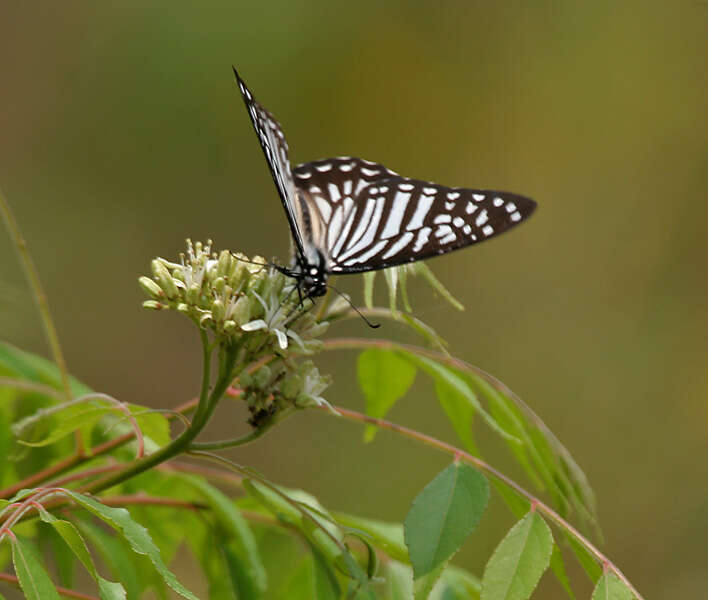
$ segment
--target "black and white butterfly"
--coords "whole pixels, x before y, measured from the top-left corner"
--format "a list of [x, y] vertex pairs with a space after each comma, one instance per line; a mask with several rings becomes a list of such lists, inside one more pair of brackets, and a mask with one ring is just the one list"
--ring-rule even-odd
[[281, 127], [272, 114], [257, 102], [234, 67], [236, 79], [287, 215], [295, 247], [292, 268], [281, 268], [282, 272], [296, 279], [299, 292], [310, 298], [325, 295], [328, 275], [363, 272], [399, 265], [446, 253], [494, 237], [528, 218], [537, 206], [530, 198], [507, 192], [447, 187], [401, 176], [380, 164], [359, 158], [343, 157], [319, 160], [290, 168], [287, 143]]

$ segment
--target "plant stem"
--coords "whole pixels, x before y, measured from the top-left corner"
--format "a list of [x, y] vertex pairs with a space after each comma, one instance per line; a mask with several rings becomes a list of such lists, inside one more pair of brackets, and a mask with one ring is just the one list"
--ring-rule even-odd
[[130, 464], [120, 472], [93, 483], [80, 490], [84, 492], [96, 493], [114, 486], [135, 476], [188, 450], [190, 445], [206, 425], [218, 402], [222, 397], [232, 381], [236, 354], [234, 348], [228, 348], [224, 350], [217, 381], [209, 394], [209, 388], [211, 357], [211, 350], [206, 334], [202, 332], [202, 341], [204, 350], [203, 377], [199, 402], [190, 426], [171, 442], [157, 451]]
[[60, 372], [63, 388], [68, 402], [72, 399], [72, 395], [68, 372], [56, 329], [52, 319], [46, 295], [42, 286], [40, 278], [18, 224], [4, 195], [0, 188], [0, 210], [16, 247], [30, 286], [32, 290], [55, 362]]
[[369, 416], [359, 412], [339, 407], [334, 405], [335, 413], [325, 407], [321, 409], [328, 415], [347, 419], [352, 421], [369, 424], [391, 431], [447, 453], [472, 465], [479, 470], [484, 472], [511, 488], [530, 502], [532, 507], [544, 514], [560, 528], [571, 535], [595, 557], [597, 561], [615, 574], [635, 596], [637, 600], [644, 600], [628, 579], [614, 563], [567, 521], [542, 501], [534, 496], [508, 477], [487, 463], [472, 455], [443, 441], [423, 433], [389, 421]]

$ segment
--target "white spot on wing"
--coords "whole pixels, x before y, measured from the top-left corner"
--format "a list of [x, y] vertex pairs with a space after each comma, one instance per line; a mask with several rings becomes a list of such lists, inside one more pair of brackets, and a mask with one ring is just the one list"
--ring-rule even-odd
[[331, 205], [323, 198], [319, 196], [314, 196], [315, 201], [317, 206], [321, 213], [324, 221], [328, 222], [332, 212]]
[[491, 225], [485, 225], [482, 231], [485, 235], [486, 236], [490, 236], [494, 231], [494, 230]]
[[510, 202], [506, 204], [505, 208], [508, 213], [512, 213], [513, 212], [517, 209], [516, 205], [512, 202]]
[[349, 196], [351, 194], [352, 190], [352, 181], [350, 180], [346, 180], [343, 184], [343, 192], [345, 196]]
[[458, 228], [462, 227], [465, 223], [464, 219], [462, 219], [462, 218], [458, 216], [453, 219], [453, 225]]
[[447, 194], [447, 198], [450, 200], [456, 200], [458, 197], [459, 199], [460, 194], [459, 192], [448, 192]]
[[398, 187], [399, 187], [400, 190], [405, 191], [410, 191], [414, 189], [414, 185], [405, 183], [399, 183]]
[[350, 260], [344, 263], [348, 265], [365, 262], [377, 254], [386, 246], [388, 242], [384, 240], [381, 240], [366, 252], [358, 257]]
[[475, 201], [479, 202], [483, 200], [484, 200], [485, 196], [484, 194], [473, 194], [473, 197]]
[[415, 236], [414, 232], [405, 232], [386, 252], [381, 258], [386, 259], [397, 254], [408, 245]]
[[422, 247], [428, 242], [429, 237], [432, 230], [430, 227], [425, 227], [419, 230], [413, 250], [418, 253]]
[[510, 215], [511, 220], [515, 222], [517, 222], [521, 219], [521, 215], [518, 211]]
[[438, 241], [441, 245], [445, 245], [454, 242], [457, 238], [456, 233], [452, 232], [447, 235]]
[[365, 167], [362, 167], [361, 170], [362, 173], [368, 176], [373, 176], [378, 174], [381, 172], [377, 169], [369, 169]]
[[471, 232], [471, 226], [467, 224], [462, 228], [462, 230], [465, 235], [469, 235]]
[[337, 203], [341, 198], [341, 194], [338, 187], [333, 183], [329, 182], [328, 185], [328, 190], [330, 198], [333, 203]]
[[495, 197], [493, 200], [493, 204], [495, 207], [499, 207], [503, 205], [504, 203], [503, 199], [499, 197]]
[[428, 196], [421, 196], [416, 208], [416, 211], [405, 229], [412, 230], [420, 228], [431, 207], [433, 202], [433, 198]]
[[439, 214], [441, 215], [437, 215], [434, 219], [434, 223], [437, 224], [445, 223], [449, 223], [452, 221], [452, 217], [448, 214]]
[[310, 186], [309, 191], [310, 193], [315, 194], [321, 193], [322, 191], [320, 187], [313, 185], [314, 186]]
[[352, 170], [355, 166], [356, 163], [347, 163], [339, 165], [339, 169], [344, 172], [348, 172]]
[[381, 239], [387, 239], [398, 234], [400, 230], [402, 220], [411, 197], [411, 194], [397, 191], [392, 204], [391, 207], [386, 224], [381, 235]]
[[477, 217], [475, 221], [475, 226], [480, 227], [486, 223], [487, 223], [488, 219], [488, 214], [486, 209], [483, 209]]
[[438, 226], [435, 232], [435, 236], [439, 238], [448, 234], [452, 233], [452, 228], [448, 225], [441, 225], [439, 226]]
[[426, 194], [435, 194], [437, 193], [437, 189], [435, 188], [429, 187], [425, 187], [422, 191]]
[[315, 165], [315, 169], [320, 172], [326, 172], [332, 169], [332, 163], [325, 163], [321, 165]]
[[468, 201], [468, 202], [465, 208], [465, 212], [468, 214], [472, 214], [473, 213], [477, 210], [477, 206], [471, 202]]

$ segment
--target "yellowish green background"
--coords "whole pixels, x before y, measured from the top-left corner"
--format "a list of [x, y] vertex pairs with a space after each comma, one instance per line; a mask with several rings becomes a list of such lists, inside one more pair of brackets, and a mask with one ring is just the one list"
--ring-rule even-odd
[[[0, 6], [0, 183], [11, 201], [42, 274], [72, 372], [93, 387], [127, 401], [167, 407], [194, 397], [199, 378], [199, 346], [195, 330], [175, 315], [143, 311], [137, 280], [154, 256], [175, 257], [187, 236], [214, 239], [216, 246], [287, 259], [287, 224], [230, 71], [234, 63], [262, 102], [283, 122], [295, 163], [343, 153], [378, 160], [400, 173], [451, 185], [509, 189], [536, 198], [541, 208], [529, 223], [493, 242], [431, 261], [430, 266], [468, 308], [459, 314], [418, 283], [411, 289], [416, 313], [448, 339], [451, 351], [498, 376], [534, 407], [587, 471], [597, 493], [606, 551], [648, 599], [701, 598], [708, 587], [708, 376], [708, 3], [699, 0], [672, 2], [163, 2], [27, 2], [3, 0]], [[308, 413], [294, 418], [254, 445], [231, 454], [281, 483], [310, 490], [327, 506], [383, 519], [402, 520], [412, 499], [447, 459], [384, 433], [368, 446], [355, 426]], [[25, 348], [47, 354], [41, 327], [9, 240], [0, 236], [0, 336]], [[455, 436], [436, 405], [432, 387], [421, 377], [413, 392], [393, 410], [392, 418], [453, 442]], [[496, 497], [480, 528], [455, 561], [477, 572], [513, 521]], [[320, 368], [336, 377], [326, 397], [333, 403], [361, 409], [352, 354], [320, 357]], [[210, 433], [219, 437], [244, 430], [244, 414], [237, 405], [224, 405]], [[484, 432], [479, 432], [486, 459], [522, 480], [505, 450]], [[334, 334], [410, 338], [393, 324], [371, 332], [359, 321], [337, 326]], [[538, 598], [564, 597], [550, 575], [544, 576]], [[340, 277], [340, 286], [361, 298], [360, 276]], [[581, 598], [591, 589], [577, 568], [569, 566]], [[190, 559], [185, 553], [181, 571], [189, 579]]]

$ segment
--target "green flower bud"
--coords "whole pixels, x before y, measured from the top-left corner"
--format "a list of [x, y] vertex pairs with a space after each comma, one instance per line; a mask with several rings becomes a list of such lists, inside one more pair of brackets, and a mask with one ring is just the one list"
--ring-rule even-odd
[[238, 380], [239, 386], [243, 389], [247, 388], [253, 385], [254, 379], [252, 375], [246, 371], [244, 371], [239, 375]]
[[296, 399], [302, 390], [302, 386], [303, 382], [301, 377], [297, 375], [293, 375], [288, 377], [282, 385], [281, 389], [284, 396], [289, 399]]
[[256, 385], [261, 388], [265, 388], [270, 382], [272, 377], [272, 373], [270, 368], [266, 365], [264, 365], [256, 372], [254, 376]]
[[225, 314], [225, 310], [224, 303], [220, 299], [216, 299], [212, 304], [211, 313], [215, 322], [221, 322], [224, 318]]
[[224, 294], [224, 291], [227, 287], [224, 277], [220, 276], [213, 281], [213, 287], [217, 293], [222, 294]]
[[140, 286], [147, 295], [155, 299], [163, 299], [166, 297], [165, 294], [158, 284], [151, 279], [146, 276], [141, 276], [138, 281]]
[[161, 261], [155, 258], [151, 263], [152, 272], [158, 285], [170, 299], [176, 299], [179, 293], [175, 283], [169, 271]]
[[230, 272], [232, 267], [232, 263], [233, 259], [230, 252], [224, 249], [219, 256], [217, 270], [217, 277], [224, 277], [228, 276]]
[[161, 310], [169, 307], [161, 303], [154, 300], [147, 300], [142, 303], [143, 307], [148, 309], [157, 310]]
[[237, 323], [235, 321], [231, 320], [226, 320], [224, 323], [223, 328], [226, 333], [231, 334], [235, 331], [237, 327]]
[[185, 303], [179, 303], [176, 308], [177, 311], [184, 314], [189, 314], [191, 311], [191, 307]]
[[251, 321], [251, 303], [248, 297], [244, 296], [240, 296], [236, 301], [231, 311], [231, 317], [239, 326]]
[[328, 330], [329, 326], [329, 322], [319, 322], [310, 327], [307, 331], [307, 334], [312, 337], [318, 337], [324, 334]]
[[209, 322], [210, 321], [214, 321], [212, 314], [208, 312], [205, 312], [200, 316], [199, 321], [200, 326], [205, 327]]
[[201, 289], [197, 284], [192, 284], [188, 289], [186, 295], [187, 302], [192, 305], [198, 305], [200, 297]]

